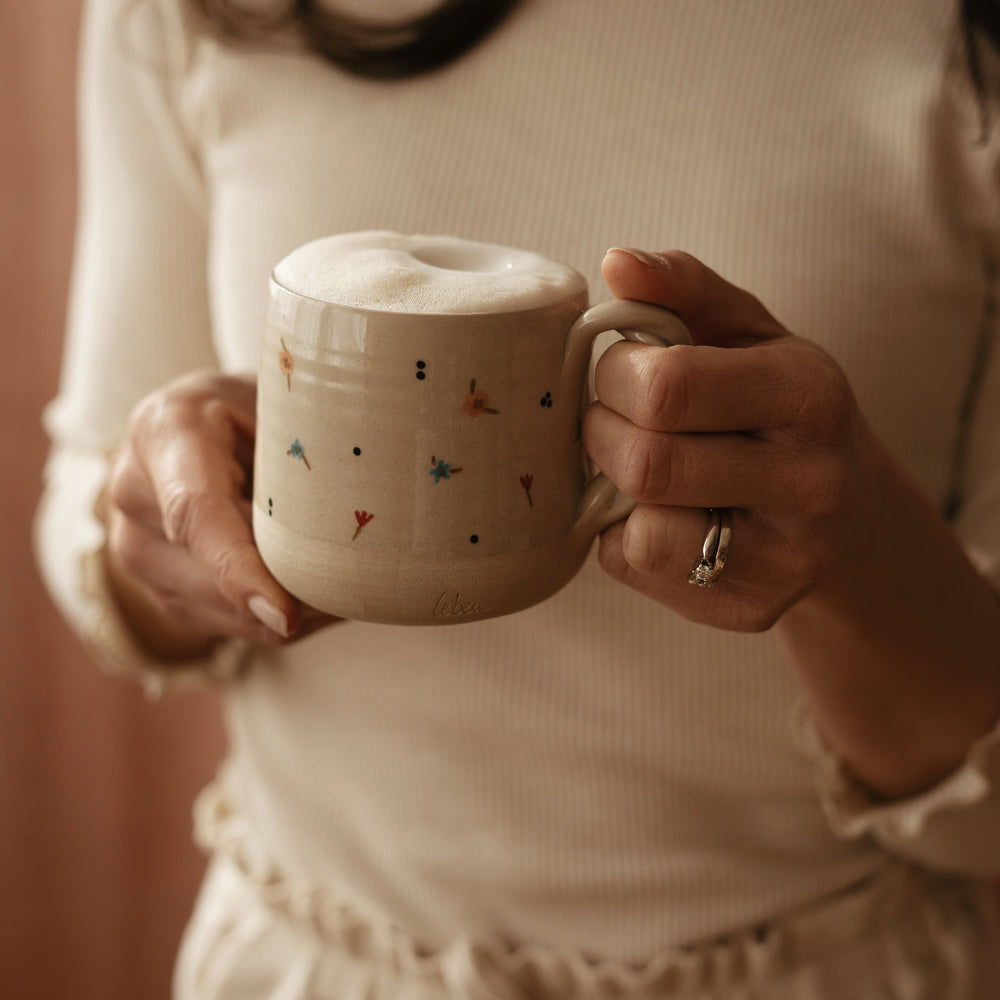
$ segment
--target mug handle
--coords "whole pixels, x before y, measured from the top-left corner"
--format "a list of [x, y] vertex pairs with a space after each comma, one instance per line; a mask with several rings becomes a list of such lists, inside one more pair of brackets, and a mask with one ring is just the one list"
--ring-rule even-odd
[[[683, 322], [671, 311], [653, 304], [629, 300], [610, 300], [587, 309], [574, 323], [567, 336], [564, 362], [568, 367], [588, 363], [596, 336], [603, 332], [618, 331], [627, 340], [645, 345], [668, 347], [678, 344], [692, 344], [691, 337]], [[589, 541], [613, 524], [626, 518], [636, 506], [636, 501], [626, 497], [604, 473], [598, 473], [587, 484], [581, 497], [572, 531], [581, 541]]]

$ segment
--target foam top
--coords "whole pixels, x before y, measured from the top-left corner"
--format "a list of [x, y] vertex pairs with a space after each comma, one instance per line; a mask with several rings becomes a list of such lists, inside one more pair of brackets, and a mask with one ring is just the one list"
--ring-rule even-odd
[[286, 289], [318, 300], [379, 311], [442, 313], [507, 312], [550, 305], [586, 290], [586, 280], [574, 269], [533, 252], [446, 236], [404, 235], [389, 231], [365, 231], [321, 238], [301, 246], [278, 263], [273, 272], [274, 280]]

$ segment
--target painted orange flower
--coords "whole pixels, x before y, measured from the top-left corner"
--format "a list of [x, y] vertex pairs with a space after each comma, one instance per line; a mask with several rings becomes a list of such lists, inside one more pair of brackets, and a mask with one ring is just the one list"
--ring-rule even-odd
[[489, 398], [488, 394], [481, 390], [477, 391], [476, 386], [476, 380], [472, 379], [470, 386], [470, 390], [463, 404], [463, 409], [472, 419], [484, 413], [491, 414], [498, 414], [499, 410], [489, 407]]
[[291, 353], [288, 349], [283, 338], [281, 338], [282, 351], [279, 354], [279, 365], [282, 371], [286, 376], [289, 392], [291, 388], [291, 376], [294, 370], [294, 359]]

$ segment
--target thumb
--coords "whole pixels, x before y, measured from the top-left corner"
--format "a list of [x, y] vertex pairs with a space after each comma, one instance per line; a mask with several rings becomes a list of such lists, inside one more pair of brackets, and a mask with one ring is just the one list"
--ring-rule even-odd
[[729, 346], [744, 346], [789, 334], [754, 295], [727, 281], [692, 255], [676, 249], [655, 253], [636, 249], [616, 247], [608, 250], [602, 263], [602, 274], [610, 290], [616, 297], [647, 302], [662, 306], [676, 313], [689, 329], [695, 343]]

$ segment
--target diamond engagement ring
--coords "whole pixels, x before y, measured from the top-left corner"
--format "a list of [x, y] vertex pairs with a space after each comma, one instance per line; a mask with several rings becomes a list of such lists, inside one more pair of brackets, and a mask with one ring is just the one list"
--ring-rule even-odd
[[732, 532], [732, 522], [731, 511], [727, 508], [710, 508], [706, 511], [708, 518], [708, 526], [702, 547], [702, 555], [688, 576], [688, 582], [706, 588], [712, 587], [716, 583], [724, 568]]

